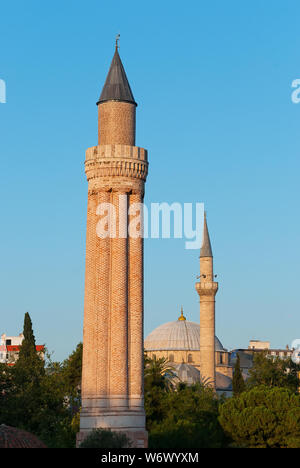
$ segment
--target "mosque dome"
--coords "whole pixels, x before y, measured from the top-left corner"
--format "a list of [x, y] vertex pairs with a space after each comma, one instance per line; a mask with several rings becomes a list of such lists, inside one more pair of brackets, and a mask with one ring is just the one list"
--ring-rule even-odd
[[[181, 311], [181, 315], [178, 320], [166, 323], [161, 325], [152, 331], [145, 339], [145, 351], [167, 351], [176, 350], [199, 351], [200, 347], [200, 326], [198, 323], [187, 321], [183, 315], [183, 311]], [[215, 351], [226, 351], [223, 347], [219, 339], [215, 336]]]
[[180, 363], [182, 364], [173, 364], [172, 366], [174, 369], [180, 381], [185, 382], [190, 385], [200, 382], [200, 371], [195, 367], [191, 365], [184, 363]]

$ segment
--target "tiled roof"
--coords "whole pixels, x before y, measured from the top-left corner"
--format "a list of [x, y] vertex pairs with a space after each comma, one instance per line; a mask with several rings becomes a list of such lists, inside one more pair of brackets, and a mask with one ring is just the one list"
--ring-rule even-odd
[[[7, 352], [19, 352], [20, 348], [20, 346], [18, 345], [7, 345], [6, 348], [7, 348]], [[44, 350], [44, 345], [36, 345], [36, 351], [40, 352]]]
[[18, 352], [20, 348], [20, 346], [18, 345], [7, 345], [7, 351], [10, 352]]
[[45, 444], [40, 441], [36, 436], [26, 431], [22, 430], [2, 424], [0, 427], [0, 448], [47, 448]]

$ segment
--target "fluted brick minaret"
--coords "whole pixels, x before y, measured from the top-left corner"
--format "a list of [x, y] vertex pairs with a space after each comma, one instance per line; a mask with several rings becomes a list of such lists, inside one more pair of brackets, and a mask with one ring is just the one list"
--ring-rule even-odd
[[[144, 186], [148, 172], [147, 150], [135, 146], [135, 127], [136, 105], [116, 45], [116, 49], [107, 78], [98, 102], [98, 146], [90, 148], [86, 151], [85, 170], [88, 182], [88, 202], [87, 225], [83, 348], [82, 407], [80, 418], [80, 432], [77, 438], [78, 443], [94, 428], [100, 427], [128, 433], [135, 447], [147, 447], [143, 391], [143, 235], [128, 235], [128, 226], [133, 219], [141, 215], [144, 195]], [[108, 236], [99, 233], [100, 215], [106, 215], [111, 230]]]
[[210, 240], [207, 226], [206, 213], [204, 219], [203, 239], [200, 254], [200, 281], [196, 283], [196, 289], [200, 298], [200, 370], [201, 376], [209, 385], [215, 389], [215, 298], [218, 288], [218, 283], [214, 281], [213, 266], [213, 258]]

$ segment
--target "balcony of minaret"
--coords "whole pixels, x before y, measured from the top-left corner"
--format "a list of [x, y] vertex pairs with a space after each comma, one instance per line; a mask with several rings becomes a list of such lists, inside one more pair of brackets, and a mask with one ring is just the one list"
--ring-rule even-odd
[[201, 300], [201, 296], [215, 296], [218, 290], [218, 283], [213, 281], [201, 281], [196, 283], [196, 289], [200, 297], [200, 301]]
[[89, 148], [86, 152], [85, 170], [90, 189], [103, 188], [117, 188], [121, 185], [129, 189], [143, 191], [143, 186], [147, 176], [148, 170], [147, 150], [140, 147], [124, 145], [99, 145]]

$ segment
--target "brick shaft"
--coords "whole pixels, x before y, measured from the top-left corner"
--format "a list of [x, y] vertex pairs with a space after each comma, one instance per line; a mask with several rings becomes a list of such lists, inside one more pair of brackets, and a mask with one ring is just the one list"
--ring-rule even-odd
[[[110, 321], [110, 347], [109, 386], [111, 402], [111, 407], [122, 408], [128, 408], [128, 306], [128, 239], [120, 237], [120, 228], [126, 228], [127, 220], [126, 212], [127, 210], [127, 194], [123, 191], [117, 191], [112, 193], [112, 201], [115, 208], [117, 233], [116, 237], [111, 240], [111, 298]], [[126, 201], [125, 206], [119, 206], [120, 196], [125, 197]]]
[[[143, 330], [143, 315], [140, 310], [143, 310], [143, 238], [129, 236], [129, 308], [130, 312], [129, 321], [129, 361], [130, 383], [129, 391], [130, 403], [130, 408], [139, 410], [143, 408], [143, 386], [144, 376], [143, 353], [144, 349]], [[141, 221], [143, 214], [142, 206], [143, 198], [141, 192], [130, 194], [129, 204], [131, 211], [129, 218], [129, 223], [138, 228], [142, 229]], [[137, 209], [140, 205], [140, 210]]]
[[113, 101], [110, 101], [99, 104], [98, 108], [99, 123], [98, 126], [98, 145], [111, 144], [121, 144], [133, 146], [135, 145], [136, 106], [134, 104], [125, 102]]

